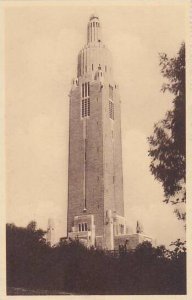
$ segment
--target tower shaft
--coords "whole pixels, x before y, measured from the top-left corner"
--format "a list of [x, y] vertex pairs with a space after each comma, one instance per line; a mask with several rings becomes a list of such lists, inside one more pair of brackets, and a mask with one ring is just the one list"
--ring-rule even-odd
[[119, 90], [113, 79], [111, 54], [101, 41], [101, 26], [98, 17], [92, 16], [88, 24], [87, 33], [87, 43], [78, 55], [77, 78], [73, 83], [70, 95], [69, 139], [69, 156], [68, 179], [68, 206], [67, 229], [70, 236], [78, 236], [85, 240], [89, 244], [101, 244], [102, 247], [112, 248], [112, 237], [108, 238], [108, 234], [112, 235], [115, 229], [110, 220], [115, 216], [124, 216], [123, 190], [122, 157], [121, 134], [121, 118]]

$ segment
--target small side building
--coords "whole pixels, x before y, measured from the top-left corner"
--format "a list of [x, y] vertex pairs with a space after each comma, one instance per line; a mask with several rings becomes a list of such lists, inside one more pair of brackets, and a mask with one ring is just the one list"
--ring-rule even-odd
[[133, 250], [140, 244], [145, 241], [149, 241], [152, 245], [156, 245], [154, 239], [143, 233], [143, 228], [137, 220], [136, 231], [134, 234], [132, 229], [126, 225], [126, 221], [124, 217], [120, 216], [115, 213], [108, 210], [106, 216], [104, 225], [106, 234], [105, 237], [106, 241], [105, 242], [106, 247], [103, 247], [103, 242], [102, 236], [100, 237], [95, 235], [94, 215], [83, 215], [74, 217], [74, 226], [72, 227], [72, 231], [68, 234], [68, 238], [73, 239], [73, 240], [77, 239], [87, 247], [90, 248], [90, 247], [101, 248], [107, 250], [118, 250], [122, 246], [129, 250]]
[[121, 246], [123, 246], [128, 250], [134, 250], [137, 246], [145, 241], [147, 241], [151, 243], [153, 245], [155, 244], [153, 239], [150, 237], [141, 233], [136, 233], [132, 234], [128, 234], [116, 236], [114, 238], [114, 250], [119, 250], [120, 245]]

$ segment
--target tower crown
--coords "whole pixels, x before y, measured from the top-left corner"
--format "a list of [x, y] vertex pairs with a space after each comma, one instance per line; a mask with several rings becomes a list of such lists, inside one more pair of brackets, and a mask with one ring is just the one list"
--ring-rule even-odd
[[[101, 26], [100, 22], [99, 17], [95, 15], [91, 15], [88, 22], [87, 29], [87, 43], [80, 51], [78, 55], [77, 76], [78, 80], [78, 84], [82, 85], [81, 84], [82, 82], [95, 80], [97, 78], [98, 80], [98, 71], [102, 81], [104, 80], [113, 81], [112, 72], [112, 59], [111, 54], [107, 47], [102, 43], [101, 36]], [[75, 87], [73, 83], [73, 88]], [[100, 69], [98, 70], [98, 66]]]
[[91, 14], [87, 27], [87, 44], [93, 43], [97, 43], [101, 42], [101, 27], [99, 19], [99, 17], [93, 14], [92, 16]]

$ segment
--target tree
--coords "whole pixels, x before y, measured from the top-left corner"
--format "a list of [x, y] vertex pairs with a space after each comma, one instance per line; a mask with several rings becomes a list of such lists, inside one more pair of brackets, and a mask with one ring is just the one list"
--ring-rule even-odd
[[179, 220], [180, 219], [185, 220], [185, 213], [181, 208], [181, 204], [183, 208], [186, 200], [185, 179], [186, 163], [186, 147], [185, 108], [185, 45], [183, 42], [176, 57], [170, 58], [164, 53], [160, 53], [160, 64], [162, 76], [168, 80], [168, 82], [164, 83], [161, 89], [162, 93], [168, 91], [173, 95], [173, 108], [166, 113], [165, 118], [154, 125], [154, 132], [148, 139], [150, 147], [149, 152], [149, 156], [151, 157], [150, 170], [156, 179], [162, 183], [165, 197], [164, 202], [168, 203], [177, 204], [175, 212]]
[[28, 225], [27, 224], [27, 229], [28, 231], [35, 232], [37, 227], [37, 223], [34, 221], [30, 221]]
[[44, 264], [44, 258], [50, 247], [46, 243], [44, 238], [45, 232], [41, 229], [36, 229], [36, 222], [33, 221], [28, 224], [26, 228], [22, 227], [18, 227], [13, 224], [6, 224], [6, 242], [7, 270], [7, 286], [17, 286], [21, 287], [26, 285], [27, 286], [33, 286], [37, 281], [40, 285], [41, 281], [37, 278], [36, 274], [42, 272], [42, 268], [48, 268]]
[[[59, 243], [53, 248], [42, 242], [42, 236], [39, 240], [40, 234], [44, 232], [40, 228], [34, 232], [26, 228], [18, 227], [13, 224], [7, 224], [7, 232], [6, 236], [7, 250], [7, 295], [53, 295], [62, 294], [62, 291], [82, 295], [137, 295], [141, 294], [146, 295], [156, 295], [167, 294], [174, 295], [186, 293], [186, 250], [183, 243], [179, 240], [171, 245], [177, 247], [172, 251], [168, 250], [163, 246], [155, 247], [150, 243], [146, 241], [136, 247], [135, 251], [126, 251], [119, 253], [95, 249], [88, 249], [81, 244], [78, 240], [66, 240]], [[39, 234], [36, 234], [39, 229]]]

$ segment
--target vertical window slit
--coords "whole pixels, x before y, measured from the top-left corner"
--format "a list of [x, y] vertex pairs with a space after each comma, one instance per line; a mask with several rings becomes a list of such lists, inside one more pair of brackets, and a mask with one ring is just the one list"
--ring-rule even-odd
[[82, 118], [89, 116], [90, 116], [90, 96], [89, 98], [90, 94], [90, 83], [88, 82], [84, 82], [86, 83], [82, 84], [82, 95], [81, 110], [81, 114]]

